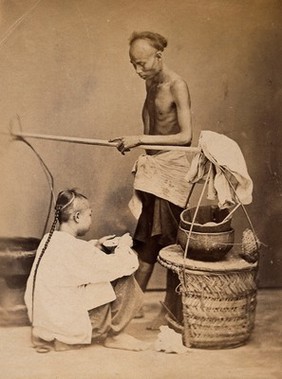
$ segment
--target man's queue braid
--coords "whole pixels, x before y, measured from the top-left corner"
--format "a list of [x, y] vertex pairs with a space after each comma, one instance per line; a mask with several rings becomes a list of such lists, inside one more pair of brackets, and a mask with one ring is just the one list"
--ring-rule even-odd
[[34, 271], [32, 291], [32, 314], [31, 321], [33, 324], [34, 314], [34, 301], [35, 283], [39, 265], [42, 258], [49, 244], [56, 227], [57, 222], [67, 222], [71, 214], [71, 207], [70, 207], [73, 203], [76, 197], [81, 198], [86, 198], [85, 196], [79, 193], [74, 189], [69, 190], [61, 191], [58, 196], [55, 207], [55, 213], [54, 220], [51, 226], [49, 234], [43, 247], [38, 258]]

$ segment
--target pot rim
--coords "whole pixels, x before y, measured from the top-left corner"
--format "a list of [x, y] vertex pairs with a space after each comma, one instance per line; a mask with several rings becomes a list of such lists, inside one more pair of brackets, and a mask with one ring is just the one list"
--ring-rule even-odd
[[[227, 231], [219, 232], [197, 232], [192, 230], [191, 233], [191, 234], [204, 235], [212, 235], [214, 236], [219, 235], [230, 234], [234, 234], [234, 230], [235, 229], [231, 228]], [[183, 229], [179, 224], [179, 229], [183, 231], [185, 234], [189, 234], [190, 232], [189, 230]]]
[[[196, 208], [194, 207], [192, 208], [187, 208], [182, 211], [180, 215], [180, 220], [184, 223], [192, 225], [192, 221], [190, 221], [184, 220], [183, 215], [185, 213], [187, 213], [192, 210]], [[227, 223], [232, 219], [232, 216], [226, 220], [225, 219], [218, 223], [216, 221], [214, 227]], [[202, 227], [211, 227], [213, 226], [198, 223], [196, 222], [195, 221], [193, 225], [201, 226]], [[227, 208], [228, 214], [230, 213], [228, 209]]]

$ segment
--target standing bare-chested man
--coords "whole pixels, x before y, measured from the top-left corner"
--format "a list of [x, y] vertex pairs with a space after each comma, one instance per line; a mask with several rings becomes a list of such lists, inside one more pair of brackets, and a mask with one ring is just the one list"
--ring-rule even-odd
[[[185, 153], [177, 151], [162, 152], [155, 150], [146, 150], [146, 155], [139, 158], [134, 169], [135, 177], [134, 187], [138, 198], [141, 202], [142, 208], [134, 236], [135, 246], [139, 256], [140, 266], [136, 274], [136, 279], [144, 292], [153, 270], [160, 249], [167, 245], [175, 243], [180, 213], [183, 209], [188, 194], [189, 186], [184, 177], [190, 167]], [[120, 137], [113, 140], [119, 142], [118, 147], [122, 154], [139, 145], [181, 145], [190, 146], [192, 137], [190, 99], [187, 83], [178, 75], [167, 67], [163, 62], [163, 52], [167, 44], [167, 40], [159, 34], [150, 32], [133, 33], [130, 39], [130, 48], [129, 53], [130, 61], [138, 75], [145, 80], [147, 94], [143, 108], [142, 117], [145, 131], [141, 135], [127, 136]], [[167, 281], [167, 293], [165, 303], [170, 310], [175, 313], [172, 297], [175, 297], [175, 282], [172, 274], [169, 269]], [[164, 321], [159, 317], [153, 328], [159, 327]]]

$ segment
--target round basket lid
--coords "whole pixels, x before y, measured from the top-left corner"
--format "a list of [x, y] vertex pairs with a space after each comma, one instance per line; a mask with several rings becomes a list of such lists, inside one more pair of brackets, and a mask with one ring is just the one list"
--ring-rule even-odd
[[196, 271], [213, 272], [235, 271], [248, 270], [252, 270], [256, 268], [258, 264], [251, 264], [240, 258], [229, 255], [227, 255], [225, 260], [213, 262], [208, 262], [189, 259], [188, 258], [184, 259], [184, 252], [180, 245], [170, 245], [160, 250], [158, 258], [159, 263], [166, 267], [170, 265], [172, 270], [178, 271], [183, 268]]

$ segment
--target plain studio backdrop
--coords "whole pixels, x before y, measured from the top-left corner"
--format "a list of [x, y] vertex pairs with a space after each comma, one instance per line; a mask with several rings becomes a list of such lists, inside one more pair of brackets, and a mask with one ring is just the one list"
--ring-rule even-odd
[[[191, 93], [194, 136], [193, 145], [197, 146], [200, 130], [210, 130], [222, 133], [238, 142], [246, 160], [250, 175], [254, 182], [253, 202], [247, 208], [258, 235], [265, 245], [262, 250], [260, 268], [260, 286], [275, 287], [282, 285], [281, 180], [281, 85], [281, 2], [273, 0], [211, 0], [148, 0], [140, 1], [118, 0], [59, 0], [13, 0], [0, 2], [0, 98], [1, 132], [8, 133], [10, 120], [19, 114], [24, 132], [107, 139], [128, 134], [138, 134], [142, 131], [141, 111], [145, 94], [144, 82], [135, 74], [128, 57], [128, 39], [132, 31], [151, 30], [168, 37], [168, 45], [164, 55], [166, 64], [186, 79]], [[87, 239], [113, 233], [134, 232], [135, 221], [127, 206], [132, 193], [133, 178], [130, 170], [141, 151], [137, 149], [123, 156], [114, 148], [90, 146], [38, 140], [29, 140], [48, 166], [54, 178], [56, 192], [67, 187], [77, 187], [90, 198], [94, 212], [93, 225]], [[44, 171], [33, 152], [22, 142], [12, 140], [9, 136], [1, 135], [0, 209], [1, 236], [41, 237], [48, 211], [50, 190]], [[243, 212], [234, 215], [234, 224], [248, 227]]]

